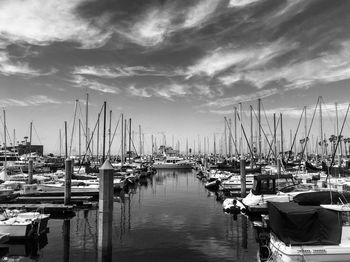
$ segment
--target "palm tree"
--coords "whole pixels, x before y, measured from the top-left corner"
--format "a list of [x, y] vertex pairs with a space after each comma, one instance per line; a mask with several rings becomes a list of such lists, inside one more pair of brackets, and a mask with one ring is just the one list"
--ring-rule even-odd
[[334, 135], [331, 135], [329, 138], [330, 143], [331, 141], [331, 146], [332, 154], [334, 153], [336, 141], [337, 141], [338, 137]]

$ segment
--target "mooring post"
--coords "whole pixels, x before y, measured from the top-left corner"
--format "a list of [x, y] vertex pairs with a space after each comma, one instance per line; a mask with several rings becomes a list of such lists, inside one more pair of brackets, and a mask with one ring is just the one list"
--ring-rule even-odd
[[29, 159], [28, 164], [28, 184], [32, 184], [33, 182], [33, 159]]
[[278, 156], [277, 161], [277, 174], [280, 175], [281, 173], [281, 160]]
[[246, 195], [246, 172], [245, 168], [246, 162], [244, 157], [243, 156], [240, 160], [240, 168], [241, 184], [241, 196], [243, 199]]
[[112, 230], [113, 208], [113, 168], [108, 158], [104, 163], [100, 169], [99, 186], [99, 205], [98, 228], [98, 261], [112, 261]]
[[72, 169], [72, 159], [66, 159], [65, 162], [65, 186], [64, 199], [64, 203], [65, 205], [69, 205], [70, 204], [71, 196], [71, 187]]

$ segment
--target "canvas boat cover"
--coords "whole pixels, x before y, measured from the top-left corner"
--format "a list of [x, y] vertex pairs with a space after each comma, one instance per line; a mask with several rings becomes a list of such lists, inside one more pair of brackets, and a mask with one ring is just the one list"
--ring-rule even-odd
[[342, 220], [341, 216], [338, 212], [326, 209], [319, 206], [301, 206], [293, 202], [284, 203], [268, 202], [268, 209], [271, 231], [283, 242], [287, 245], [337, 245], [341, 242], [342, 224]]

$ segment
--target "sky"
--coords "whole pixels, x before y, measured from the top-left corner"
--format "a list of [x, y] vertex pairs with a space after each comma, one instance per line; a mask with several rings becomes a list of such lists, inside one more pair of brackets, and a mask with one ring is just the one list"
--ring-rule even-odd
[[[166, 144], [175, 146], [178, 140], [183, 151], [188, 138], [190, 147], [204, 150], [204, 139], [208, 140], [212, 150], [214, 133], [219, 144], [224, 128], [224, 117], [233, 118], [234, 107], [242, 103], [242, 118], [247, 134], [250, 130], [249, 108], [251, 104], [256, 112], [258, 97], [262, 102], [263, 128], [268, 132], [268, 126], [273, 124], [272, 115], [283, 113], [283, 128], [287, 145], [290, 129], [294, 135], [303, 107], [307, 105], [307, 119], [309, 128], [318, 97], [322, 95], [323, 127], [326, 137], [336, 132], [335, 103], [338, 103], [339, 131], [346, 113], [350, 95], [350, 30], [350, 1], [308, 0], [195, 0], [188, 1], [172, 0], [74, 0], [0, 0], [0, 106], [5, 110], [9, 141], [13, 140], [13, 131], [18, 142], [29, 135], [29, 124], [33, 122], [33, 144], [44, 144], [44, 153], [59, 152], [59, 130], [64, 130], [64, 120], [68, 123], [68, 141], [73, 151], [77, 149], [77, 122], [81, 118], [83, 130], [85, 123], [85, 98], [89, 93], [89, 129], [93, 129], [103, 102], [107, 101], [107, 112], [112, 111], [112, 134], [122, 113], [126, 119], [132, 119], [136, 149], [139, 124], [144, 135], [145, 151], [150, 150], [152, 134], [160, 146], [166, 136]], [[112, 154], [120, 151], [120, 124], [112, 145]], [[311, 131], [315, 139], [321, 131], [317, 113]], [[343, 136], [349, 136], [350, 125], [345, 122]], [[3, 130], [0, 131], [0, 141], [4, 141]], [[257, 125], [255, 118], [253, 125], [256, 134]], [[5, 115], [1, 114], [2, 127]]]

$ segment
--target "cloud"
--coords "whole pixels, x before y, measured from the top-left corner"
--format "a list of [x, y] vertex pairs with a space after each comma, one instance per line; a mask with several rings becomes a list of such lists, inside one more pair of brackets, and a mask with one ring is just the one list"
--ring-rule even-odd
[[76, 75], [71, 81], [76, 87], [83, 88], [87, 88], [89, 89], [98, 91], [103, 93], [107, 93], [116, 94], [120, 93], [120, 89], [117, 87], [112, 86], [101, 83], [97, 81], [88, 79], [83, 77], [79, 75]]
[[134, 86], [130, 86], [128, 89], [128, 92], [131, 94], [129, 95], [141, 97], [148, 98], [152, 96], [145, 88], [135, 88]]
[[189, 8], [186, 14], [185, 19], [183, 23], [183, 28], [188, 28], [197, 27], [201, 25], [203, 23], [208, 20], [215, 11], [220, 2], [221, 1], [215, 0], [202, 0], [204, 1], [199, 1], [199, 3], [193, 7]]
[[154, 89], [155, 95], [160, 97], [165, 98], [169, 100], [173, 100], [174, 97], [183, 97], [191, 94], [191, 90], [190, 89], [187, 85], [183, 85], [175, 83], [172, 83], [172, 84], [162, 87], [158, 87]]
[[33, 77], [38, 76], [49, 75], [53, 74], [57, 72], [57, 70], [53, 69], [49, 71], [45, 72], [31, 68], [28, 63], [24, 62], [16, 61], [12, 61], [9, 56], [6, 52], [0, 50], [0, 74], [7, 75], [5, 76], [16, 75], [21, 75], [27, 77]]
[[279, 90], [276, 88], [272, 88], [270, 89], [260, 90], [256, 92], [248, 94], [244, 94], [238, 95], [232, 97], [228, 97], [217, 99], [200, 106], [201, 107], [217, 108], [221, 108], [229, 106], [232, 106], [239, 103], [242, 103], [251, 101], [256, 100], [259, 98], [263, 98], [271, 96], [279, 93]]
[[259, 2], [262, 0], [230, 0], [229, 5], [227, 6], [232, 7], [239, 7], [239, 8], [247, 6], [257, 2]]
[[269, 83], [274, 82], [279, 82], [282, 86], [284, 90], [288, 90], [300, 88], [307, 88], [316, 84], [334, 82], [350, 78], [350, 42], [344, 42], [340, 45], [340, 49], [328, 52], [325, 52], [312, 59], [287, 63], [279, 67], [256, 68], [252, 67], [250, 71], [238, 71], [231, 73], [229, 73], [219, 78], [226, 86], [236, 82], [238, 79], [247, 81], [260, 88], [265, 86]]
[[83, 48], [94, 48], [104, 45], [111, 36], [111, 32], [101, 29], [104, 22], [105, 17], [88, 21], [78, 16], [76, 12], [76, 8], [85, 1], [81, 0], [72, 1], [68, 0], [57, 1], [53, 0], [33, 0], [29, 1], [13, 0], [4, 0], [0, 2], [0, 37], [6, 39], [10, 42], [24, 42], [36, 45], [46, 45], [52, 42], [70, 41], [79, 43]]
[[13, 106], [17, 107], [36, 106], [44, 104], [62, 104], [62, 102], [57, 100], [53, 98], [50, 98], [44, 95], [34, 95], [36, 96], [31, 96], [21, 100], [17, 99], [8, 98], [2, 99], [0, 99], [0, 105], [3, 107], [8, 107]]
[[[196, 74], [204, 74], [212, 77], [222, 72], [231, 68], [236, 72], [241, 72], [265, 66], [275, 58], [283, 54], [296, 48], [298, 44], [292, 43], [288, 43], [282, 39], [274, 42], [259, 46], [243, 48], [233, 47], [219, 48], [209, 53], [187, 69], [189, 77]], [[226, 78], [222, 80], [226, 84], [230, 83]], [[241, 78], [236, 76], [236, 80]]]
[[72, 74], [83, 75], [87, 75], [99, 77], [104, 78], [117, 78], [122, 77], [143, 76], [164, 76], [169, 77], [176, 76], [185, 74], [182, 71], [177, 69], [173, 70], [158, 69], [153, 67], [139, 66], [109, 66], [106, 65], [102, 66], [85, 66], [75, 67]]

